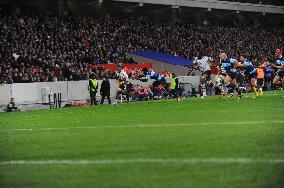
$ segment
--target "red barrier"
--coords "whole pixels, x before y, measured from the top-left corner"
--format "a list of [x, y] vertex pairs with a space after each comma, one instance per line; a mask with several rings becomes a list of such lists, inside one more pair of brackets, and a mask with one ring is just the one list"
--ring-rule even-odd
[[[149, 68], [147, 69], [152, 68], [152, 64], [150, 63], [145, 63], [141, 64], [124, 64], [124, 69], [129, 71], [130, 72], [132, 70], [138, 69]], [[116, 68], [117, 68], [117, 64], [95, 64], [97, 65], [92, 65], [92, 67], [101, 67], [106, 70], [110, 71], [111, 73], [115, 72]]]
[[90, 104], [86, 102], [83, 102], [71, 101], [70, 105], [72, 106], [70, 107], [84, 106], [89, 106]]
[[[124, 69], [127, 73], [128, 74], [133, 70], [137, 69], [141, 69], [145, 68], [149, 69], [149, 68], [151, 69], [152, 68], [152, 64], [150, 63], [144, 63], [142, 64], [124, 64]], [[89, 66], [94, 68], [98, 67], [101, 67], [106, 70], [112, 72], [110, 73], [114, 73], [118, 65], [116, 64], [94, 64]], [[40, 67], [36, 66], [33, 67], [33, 72], [35, 72], [39, 73], [40, 71]]]

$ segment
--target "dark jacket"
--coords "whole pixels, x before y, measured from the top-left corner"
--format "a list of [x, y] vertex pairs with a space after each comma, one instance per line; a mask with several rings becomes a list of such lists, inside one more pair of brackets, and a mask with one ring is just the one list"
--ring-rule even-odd
[[106, 96], [110, 96], [110, 84], [108, 80], [103, 80], [102, 84], [101, 82], [100, 94]]

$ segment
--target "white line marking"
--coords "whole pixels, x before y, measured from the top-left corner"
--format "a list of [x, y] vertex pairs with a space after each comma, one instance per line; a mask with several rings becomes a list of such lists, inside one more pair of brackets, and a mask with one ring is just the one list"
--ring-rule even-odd
[[[260, 112], [267, 111], [270, 109], [267, 109], [263, 108], [265, 109], [260, 110], [262, 109], [253, 109], [246, 111], [241, 112], [243, 111], [233, 111], [227, 110], [228, 111], [222, 110], [217, 112], [222, 113], [245, 113], [256, 112]], [[275, 111], [284, 111], [284, 109], [273, 109], [269, 111], [273, 111], [271, 112]]]
[[64, 127], [44, 128], [28, 128], [10, 129], [13, 131], [50, 131], [61, 130], [80, 129], [89, 129], [108, 128], [132, 128], [151, 127], [167, 127], [182, 126], [186, 126], [205, 125], [238, 125], [257, 124], [267, 124], [265, 123], [274, 124], [279, 124], [284, 123], [284, 121], [280, 121], [282, 120], [278, 121], [261, 121], [241, 122], [211, 122], [197, 123], [173, 124], [146, 124], [123, 126], [125, 125], [119, 126], [84, 126], [68, 127]]
[[219, 113], [234, 113], [231, 111], [219, 111]]
[[190, 158], [182, 159], [163, 159], [159, 158], [161, 159], [116, 159], [94, 160], [16, 160], [4, 161], [0, 161], [0, 165], [52, 165], [61, 164], [76, 165], [99, 164], [133, 164], [142, 163], [146, 164], [151, 163], [163, 164], [167, 163], [174, 164], [255, 164], [259, 163], [274, 164], [284, 164], [284, 159], [261, 159], [239, 158], [218, 158], [196, 159], [197, 158], [189, 159]]

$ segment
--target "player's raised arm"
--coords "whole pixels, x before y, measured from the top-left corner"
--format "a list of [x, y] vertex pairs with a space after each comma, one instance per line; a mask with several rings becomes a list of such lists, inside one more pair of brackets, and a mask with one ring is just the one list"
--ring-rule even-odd
[[280, 66], [273, 64], [270, 65], [274, 68], [280, 69], [284, 69], [284, 64], [278, 65]]

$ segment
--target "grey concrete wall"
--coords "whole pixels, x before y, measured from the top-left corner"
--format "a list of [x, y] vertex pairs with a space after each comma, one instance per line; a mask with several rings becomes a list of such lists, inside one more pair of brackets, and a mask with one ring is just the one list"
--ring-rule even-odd
[[[6, 84], [0, 85], [0, 106], [8, 103], [11, 97], [15, 97], [17, 104], [27, 104], [40, 103], [44, 102], [44, 95], [42, 95], [42, 88], [49, 88], [51, 91], [51, 93], [62, 93], [62, 101], [85, 100], [89, 100], [89, 94], [87, 89], [88, 87], [88, 80], [84, 80], [82, 81], [74, 81], [50, 82], [28, 83], [22, 83]], [[186, 88], [190, 91], [193, 87], [198, 89], [200, 81], [200, 76], [179, 76], [179, 82], [185, 84]], [[115, 97], [118, 87], [116, 80], [110, 78], [111, 90], [111, 97]], [[137, 84], [146, 87], [153, 83], [154, 80], [151, 79], [146, 82], [144, 82], [137, 80], [131, 80], [131, 83], [135, 85]], [[99, 86], [98, 91], [100, 90], [101, 82], [103, 81], [99, 80], [98, 81]], [[167, 82], [171, 82], [171, 78], [166, 78]], [[96, 97], [100, 98], [99, 91]]]

